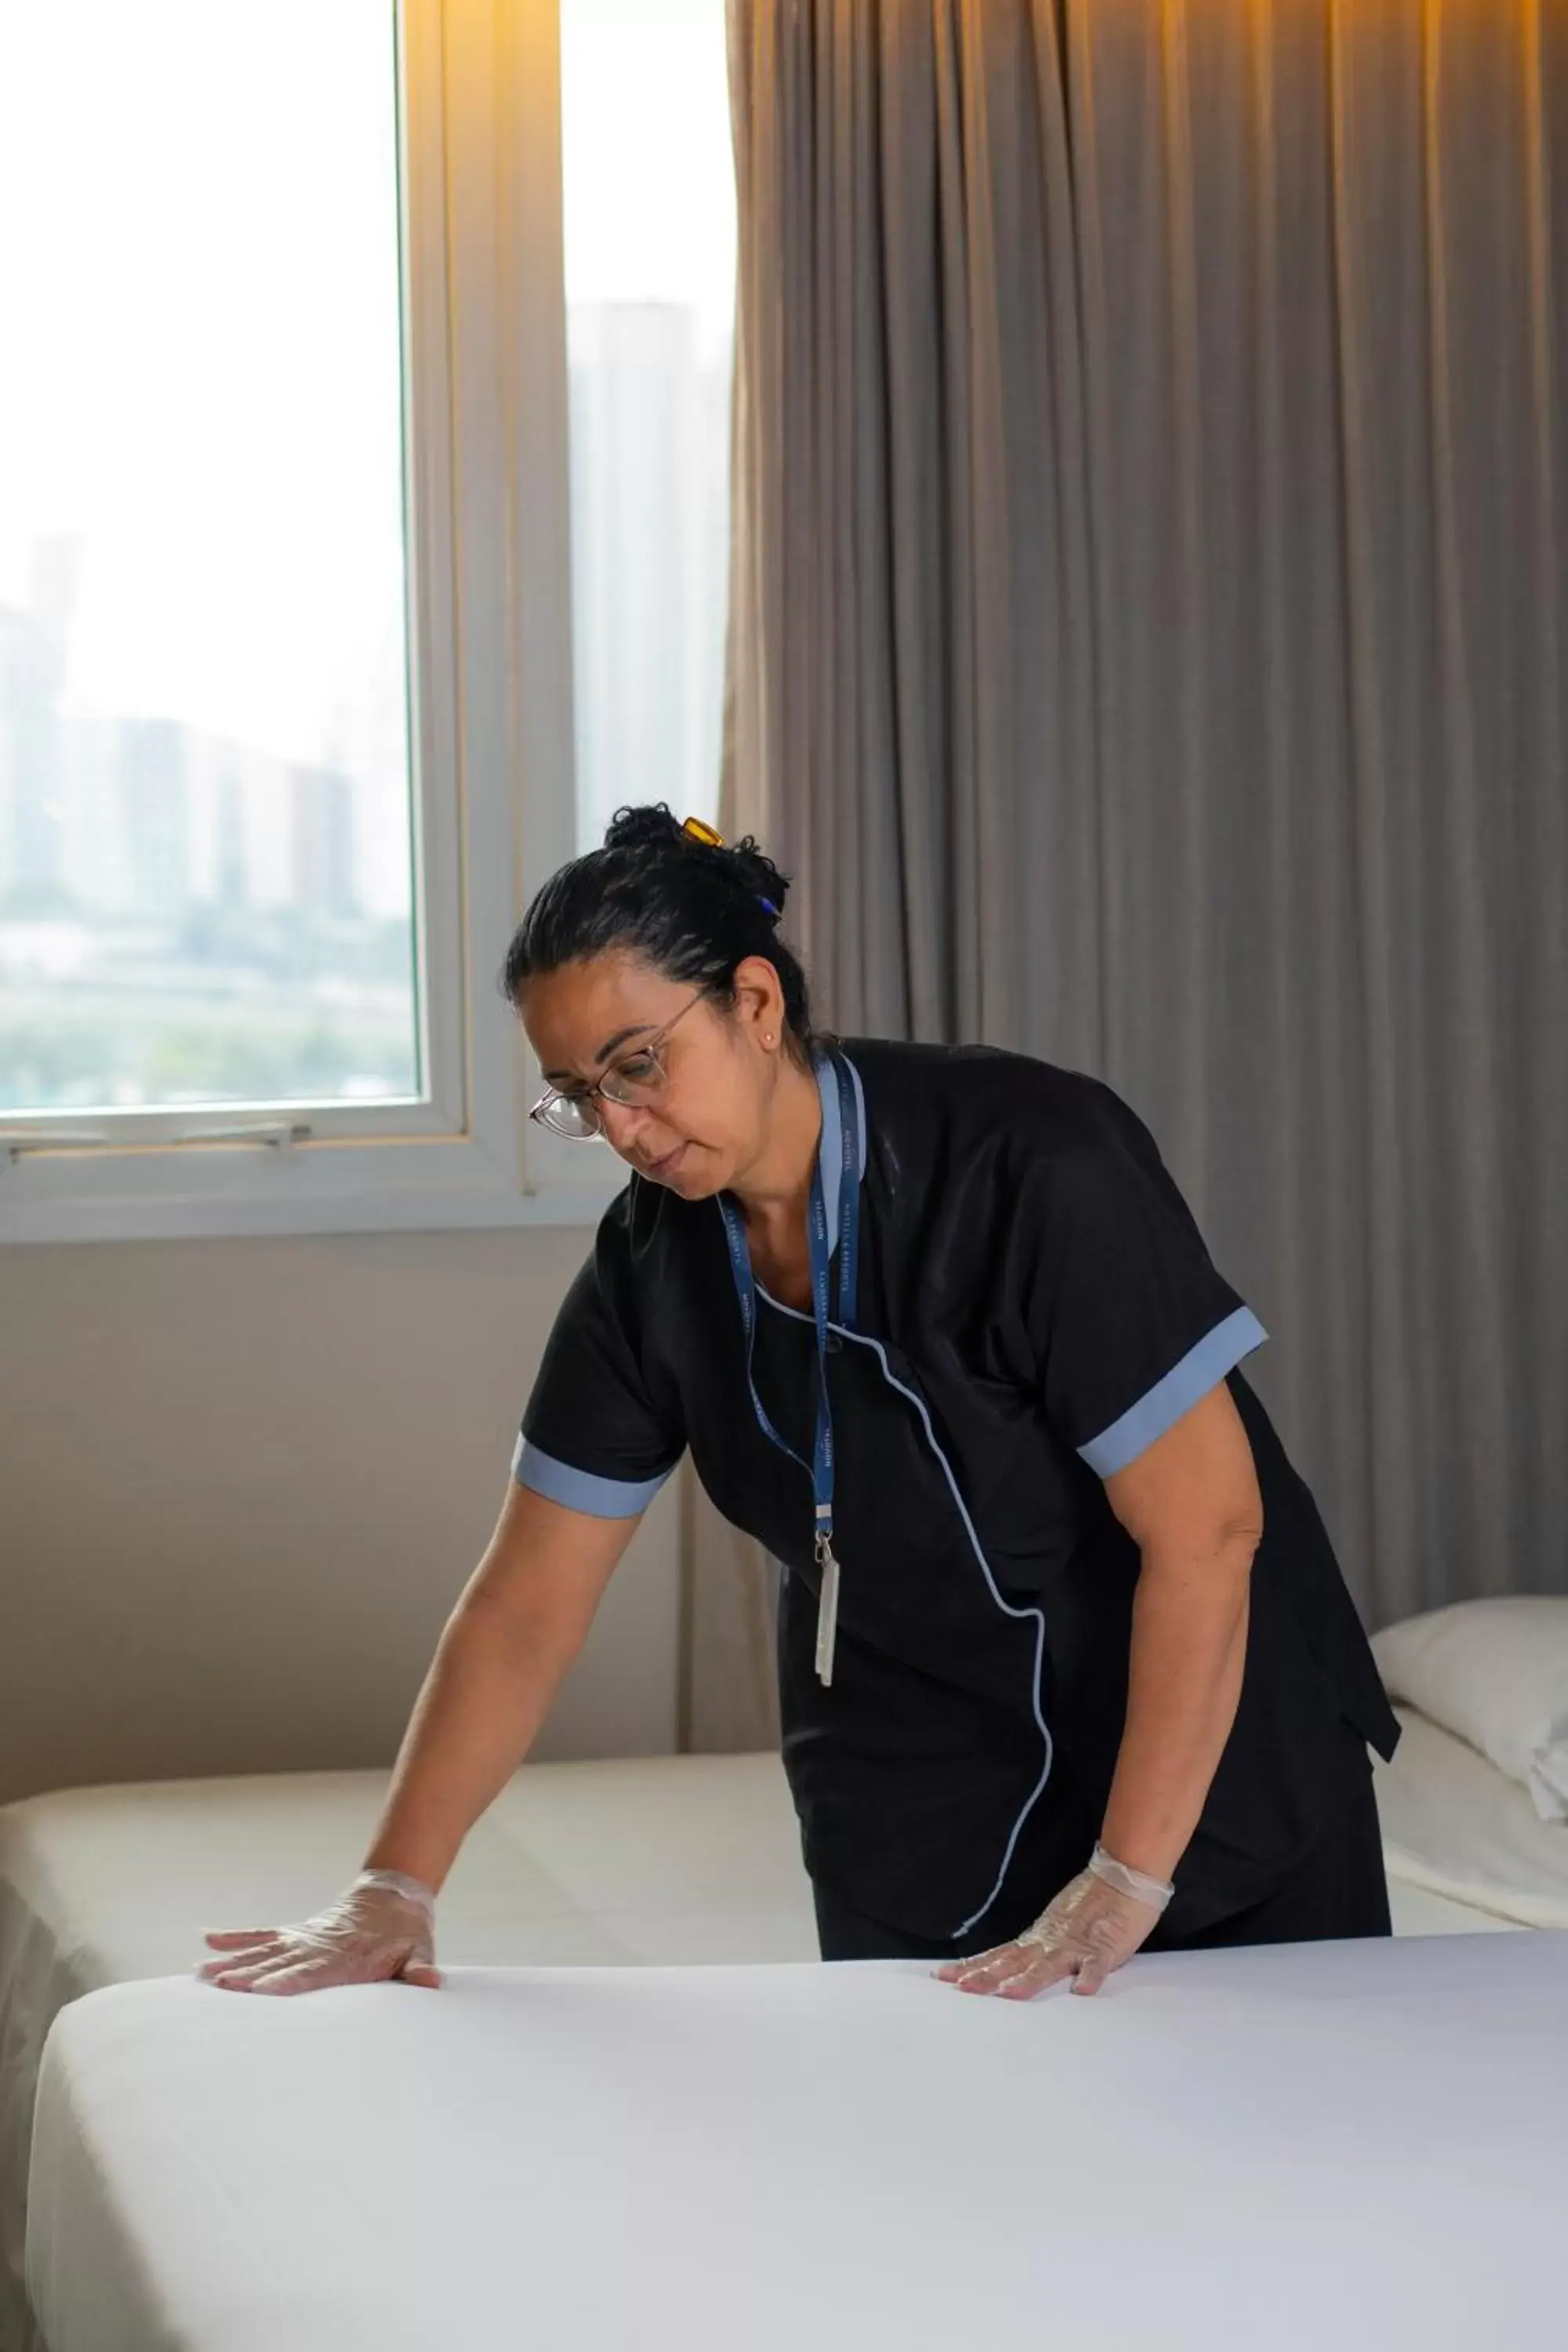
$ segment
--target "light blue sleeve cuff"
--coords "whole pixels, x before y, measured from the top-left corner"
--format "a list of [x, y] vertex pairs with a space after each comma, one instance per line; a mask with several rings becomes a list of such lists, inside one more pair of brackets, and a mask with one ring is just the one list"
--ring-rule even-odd
[[595, 1475], [563, 1463], [520, 1437], [512, 1454], [511, 1474], [517, 1483], [561, 1505], [596, 1517], [607, 1518], [634, 1517], [641, 1513], [662, 1487], [675, 1465], [649, 1481], [629, 1482]]
[[1140, 1400], [1098, 1437], [1078, 1449], [1082, 1459], [1103, 1479], [1125, 1468], [1211, 1391], [1248, 1354], [1267, 1339], [1268, 1334], [1250, 1309], [1243, 1306], [1216, 1326]]

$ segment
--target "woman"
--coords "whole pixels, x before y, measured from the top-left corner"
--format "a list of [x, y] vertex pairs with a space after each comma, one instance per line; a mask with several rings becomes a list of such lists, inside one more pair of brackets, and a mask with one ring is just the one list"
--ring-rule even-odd
[[214, 1936], [216, 1982], [272, 1992], [391, 1975], [434, 1984], [434, 1896], [468, 1829], [526, 1753], [640, 1514], [687, 1447], [715, 1506], [785, 1564], [778, 1637], [784, 1750], [826, 1958], [927, 1957], [961, 1990], [1024, 1998], [1065, 1977], [1089, 1993], [1135, 1950], [1389, 1932], [1367, 1743], [1390, 1755], [1398, 1733], [1314, 1504], [1238, 1367], [1266, 1334], [1215, 1270], [1146, 1129], [1112, 1092], [1090, 1078], [1004, 1052], [816, 1037], [800, 966], [775, 932], [787, 884], [768, 858], [662, 808], [622, 811], [601, 848], [563, 867], [540, 891], [511, 943], [503, 977], [550, 1085], [533, 1115], [563, 1135], [605, 1139], [632, 1170], [558, 1316], [527, 1410], [497, 1534], [447, 1627], [413, 1719], [364, 1874], [330, 1911], [297, 1927]]

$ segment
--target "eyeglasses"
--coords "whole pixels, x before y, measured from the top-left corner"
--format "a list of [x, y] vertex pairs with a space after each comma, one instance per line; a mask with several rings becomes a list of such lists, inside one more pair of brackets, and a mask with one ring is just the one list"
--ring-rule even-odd
[[588, 1140], [604, 1135], [599, 1099], [627, 1108], [646, 1108], [661, 1097], [668, 1079], [658, 1050], [679, 1021], [707, 992], [700, 988], [674, 1017], [643, 1044], [609, 1066], [595, 1085], [569, 1092], [552, 1087], [530, 1108], [529, 1117], [567, 1139]]

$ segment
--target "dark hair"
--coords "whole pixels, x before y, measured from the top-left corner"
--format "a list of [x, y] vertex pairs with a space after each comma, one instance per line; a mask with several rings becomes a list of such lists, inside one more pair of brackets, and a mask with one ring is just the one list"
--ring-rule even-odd
[[790, 883], [750, 836], [726, 846], [694, 839], [663, 803], [616, 810], [601, 846], [560, 867], [538, 890], [510, 941], [500, 978], [501, 990], [515, 1010], [528, 979], [613, 950], [637, 957], [675, 982], [697, 985], [721, 1005], [733, 1004], [735, 970], [746, 957], [762, 956], [773, 965], [782, 987], [787, 1036], [803, 1054], [812, 1040], [807, 983], [798, 959], [776, 934]]

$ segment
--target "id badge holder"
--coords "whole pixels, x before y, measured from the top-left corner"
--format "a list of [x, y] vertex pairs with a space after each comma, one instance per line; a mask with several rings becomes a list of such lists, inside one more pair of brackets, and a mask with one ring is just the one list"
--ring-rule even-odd
[[840, 1568], [828, 1537], [820, 1532], [816, 1538], [816, 1558], [820, 1578], [820, 1590], [816, 1656], [816, 1669], [818, 1679], [825, 1687], [831, 1687], [836, 1645], [840, 1580]]

